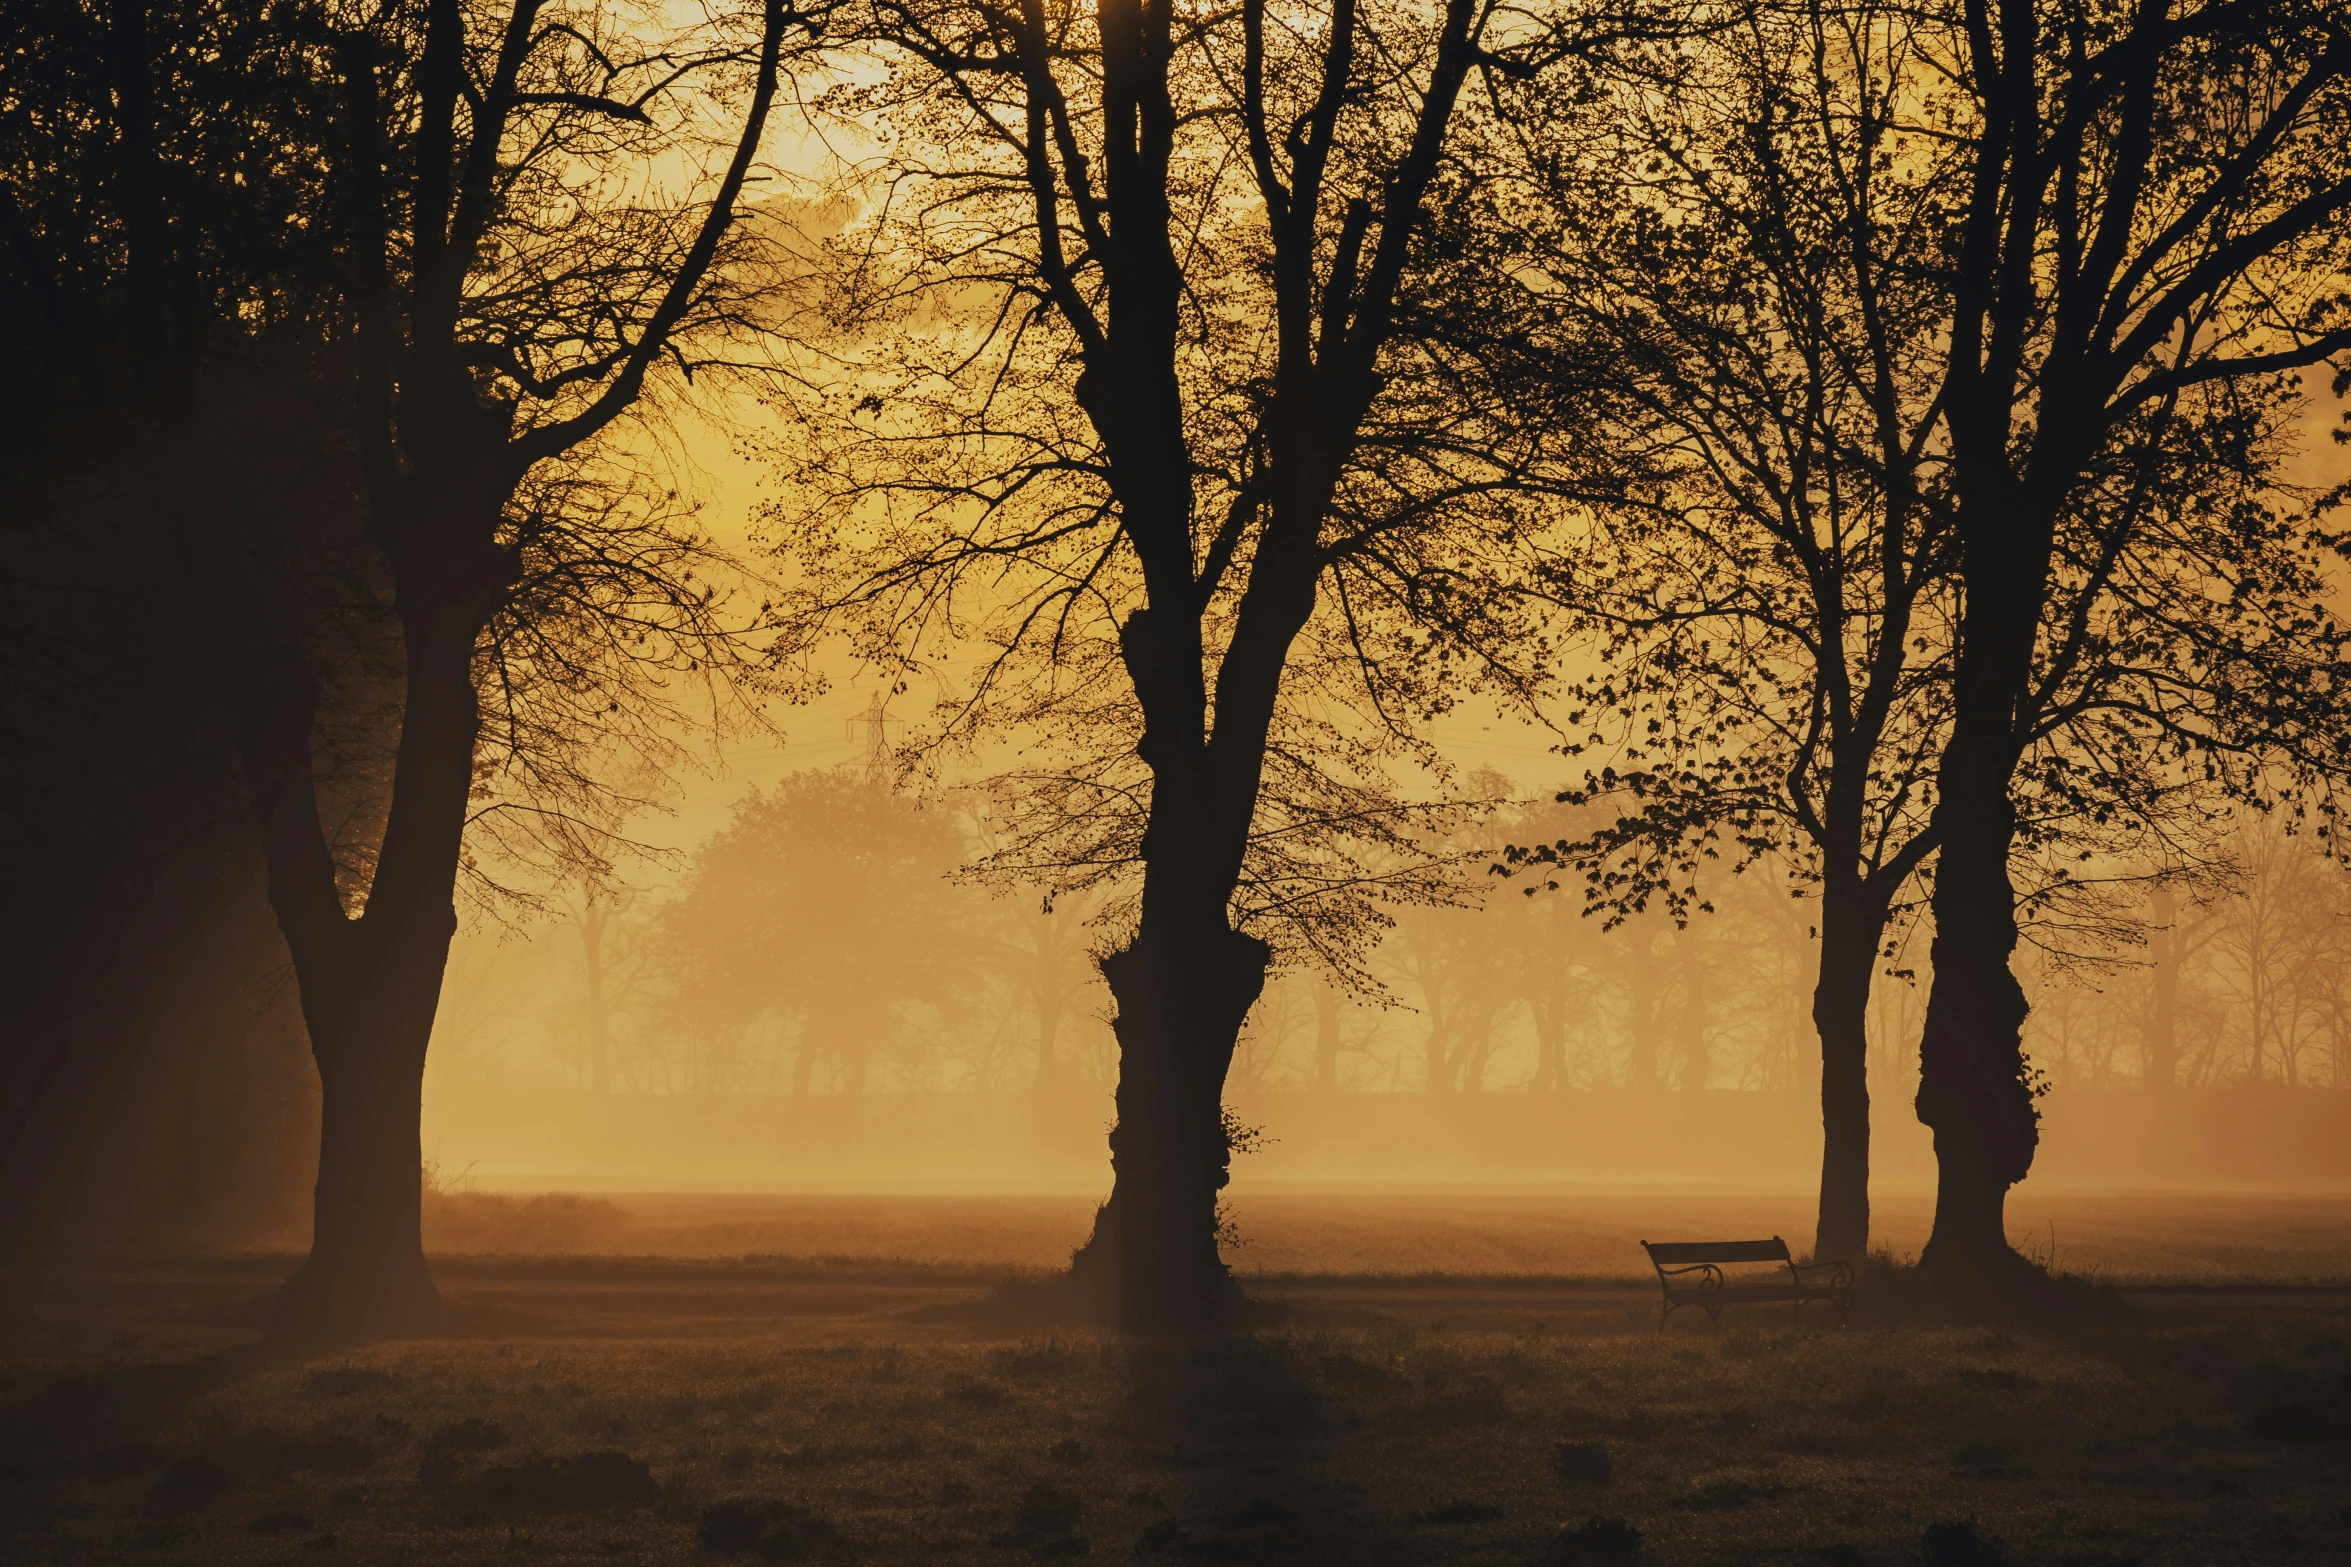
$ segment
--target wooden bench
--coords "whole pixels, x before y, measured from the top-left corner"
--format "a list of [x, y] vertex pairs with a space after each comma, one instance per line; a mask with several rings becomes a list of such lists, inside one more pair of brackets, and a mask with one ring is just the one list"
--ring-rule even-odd
[[[1718, 1329], [1720, 1311], [1731, 1305], [1789, 1302], [1798, 1320], [1805, 1305], [1819, 1300], [1836, 1304], [1842, 1318], [1849, 1310], [1853, 1270], [1845, 1261], [1797, 1264], [1781, 1237], [1764, 1240], [1721, 1242], [1642, 1243], [1655, 1269], [1665, 1298], [1660, 1318], [1661, 1330], [1675, 1308], [1692, 1305], [1704, 1310]], [[1788, 1270], [1785, 1281], [1776, 1278], [1733, 1281], [1724, 1271], [1724, 1264], [1779, 1264]]]

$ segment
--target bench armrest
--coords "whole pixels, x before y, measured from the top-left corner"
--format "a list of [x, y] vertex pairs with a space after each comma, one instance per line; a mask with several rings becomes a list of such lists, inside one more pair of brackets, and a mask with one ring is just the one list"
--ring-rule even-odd
[[1669, 1266], [1653, 1263], [1661, 1281], [1669, 1281], [1675, 1278], [1691, 1274], [1703, 1275], [1698, 1282], [1701, 1288], [1721, 1288], [1726, 1280], [1723, 1271], [1717, 1264], [1706, 1262], [1680, 1266]]
[[1854, 1281], [1854, 1270], [1848, 1262], [1841, 1260], [1832, 1260], [1823, 1262], [1801, 1263], [1790, 1261], [1789, 1266], [1792, 1274], [1799, 1283], [1812, 1284], [1805, 1276], [1809, 1273], [1824, 1271], [1829, 1273], [1827, 1287], [1834, 1289], [1849, 1289]]

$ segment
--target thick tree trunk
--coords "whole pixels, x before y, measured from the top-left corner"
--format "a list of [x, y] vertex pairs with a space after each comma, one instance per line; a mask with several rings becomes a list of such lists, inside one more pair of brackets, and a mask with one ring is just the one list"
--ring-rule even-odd
[[1870, 1233], [1870, 1103], [1867, 1078], [1867, 1016], [1877, 935], [1884, 918], [1867, 923], [1861, 911], [1842, 909], [1824, 895], [1822, 949], [1812, 1012], [1821, 1046], [1821, 1103], [1824, 1140], [1814, 1259], [1858, 1262], [1867, 1256]]
[[1967, 1287], [1997, 1284], [2028, 1267], [2004, 1240], [2004, 1196], [2030, 1169], [2038, 1139], [2038, 1121], [2020, 1043], [2028, 1004], [2009, 966], [2017, 936], [2008, 860], [2016, 821], [2008, 787], [2013, 766], [1998, 734], [1971, 733], [1964, 709], [1944, 757], [1937, 813], [1941, 849], [1934, 901], [1933, 977], [1922, 1041], [1917, 1116], [1933, 1130], [1939, 1171], [1935, 1219], [1921, 1264]]
[[479, 723], [470, 662], [479, 620], [420, 612], [406, 616], [408, 671], [390, 811], [364, 915], [347, 918], [319, 817], [310, 757], [316, 691], [305, 678], [289, 682], [246, 737], [247, 764], [269, 864], [271, 900], [291, 953], [323, 1091], [313, 1250], [282, 1293], [280, 1327], [297, 1340], [347, 1341], [424, 1331], [432, 1327], [438, 1303], [422, 1252], [419, 1119], [423, 1068], [456, 920], [453, 893]]
[[245, 736], [247, 772], [262, 825], [271, 901], [289, 945], [322, 1087], [322, 1123], [312, 1251], [282, 1295], [281, 1329], [297, 1340], [348, 1341], [431, 1329], [438, 1304], [422, 1251], [420, 1117], [422, 1073], [456, 922], [453, 894], [471, 796], [480, 719], [472, 662], [480, 631], [512, 582], [513, 559], [481, 530], [473, 552], [452, 519], [497, 514], [494, 504], [426, 510], [430, 533], [406, 519], [402, 615], [405, 674], [400, 737], [385, 828], [362, 915], [348, 917], [320, 819], [311, 756], [317, 687], [303, 674], [275, 692]]
[[1123, 1326], [1145, 1331], [1212, 1332], [1231, 1325], [1244, 1299], [1218, 1252], [1218, 1198], [1227, 1183], [1230, 1149], [1223, 1116], [1222, 1090], [1242, 1024], [1263, 989], [1270, 953], [1266, 945], [1215, 920], [1181, 933], [1148, 919], [1128, 947], [1103, 960], [1102, 968], [1118, 1008], [1113, 1027], [1121, 1050], [1116, 1124], [1110, 1136], [1114, 1181], [1110, 1198], [1097, 1213], [1093, 1235], [1074, 1260], [1075, 1274]]
[[438, 1299], [421, 1243], [421, 1082], [448, 937], [418, 932], [405, 953], [385, 955], [354, 993], [325, 1009], [304, 1002], [321, 1083], [321, 1124], [312, 1252], [288, 1282], [279, 1302], [283, 1328], [296, 1339], [352, 1341], [429, 1332], [437, 1317]]

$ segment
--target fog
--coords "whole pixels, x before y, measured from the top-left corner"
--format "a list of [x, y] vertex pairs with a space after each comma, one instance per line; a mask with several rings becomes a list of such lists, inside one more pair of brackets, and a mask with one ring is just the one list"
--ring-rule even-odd
[[[855, 758], [779, 775], [659, 880], [569, 899], [543, 918], [473, 924], [455, 947], [426, 1082], [425, 1146], [442, 1182], [476, 1191], [1100, 1192], [1117, 1057], [1096, 956], [1118, 938], [1116, 892], [1057, 899], [969, 874], [985, 826], [970, 795], [919, 797]], [[1293, 963], [1252, 1009], [1228, 1082], [1227, 1100], [1263, 1137], [1236, 1162], [1236, 1194], [1380, 1186], [1504, 1191], [1549, 1186], [1804, 1190], [1819, 1167], [1818, 1046], [1809, 1015], [1818, 959], [1805, 886], [1769, 861], [1726, 877], [1684, 925], [1656, 912], [1607, 929], [1574, 887], [1492, 874], [1503, 848], [1557, 831], [1558, 810], [1488, 767], [1450, 905], [1398, 907], [1353, 974]], [[2351, 1184], [2351, 950], [2342, 939], [2351, 881], [2307, 840], [2255, 823], [2230, 838], [2227, 873], [2155, 926], [2150, 893], [2130, 887], [2102, 903], [2103, 924], [2040, 929], [2027, 957], [2030, 1059], [2048, 1082], [2039, 1184], [2337, 1190]], [[1931, 1142], [1912, 1114], [1926, 938], [1909, 928], [1871, 1005], [1876, 1183], [1886, 1192], [1920, 1192], [1933, 1181]]]

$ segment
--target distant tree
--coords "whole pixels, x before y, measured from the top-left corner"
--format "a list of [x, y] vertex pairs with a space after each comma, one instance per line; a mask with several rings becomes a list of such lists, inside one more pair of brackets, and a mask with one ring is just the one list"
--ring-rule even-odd
[[1007, 821], [1019, 808], [999, 791], [979, 789], [961, 796], [977, 850], [973, 880], [991, 887], [1011, 918], [992, 922], [991, 959], [1019, 1007], [1029, 1013], [1037, 1030], [1033, 1085], [1040, 1096], [1053, 1097], [1070, 1088], [1069, 1065], [1061, 1056], [1062, 1026], [1073, 1005], [1079, 1005], [1098, 975], [1094, 967], [1094, 931], [1104, 911], [1104, 892], [1094, 866], [1055, 866], [1027, 861], [1018, 827]]
[[587, 1059], [589, 1086], [595, 1094], [608, 1094], [613, 1084], [616, 1047], [613, 1021], [643, 980], [643, 950], [625, 917], [636, 896], [634, 890], [590, 878], [560, 900], [564, 923], [578, 939], [580, 1028]]
[[1342, 1], [1285, 13], [1256, 0], [1197, 16], [1165, 0], [1015, 6], [987, 0], [894, 0], [869, 7], [857, 29], [877, 64], [838, 104], [879, 136], [870, 221], [847, 257], [844, 324], [879, 342], [783, 454], [796, 484], [835, 502], [785, 541], [811, 574], [798, 619], [809, 639], [846, 627], [871, 655], [911, 674], [931, 655], [984, 659], [947, 711], [950, 737], [1014, 724], [1052, 754], [1028, 771], [1068, 838], [1044, 860], [1141, 869], [1131, 937], [1104, 961], [1121, 1051], [1113, 1188], [1074, 1277], [1122, 1321], [1194, 1328], [1227, 1320], [1239, 1295], [1217, 1252], [1217, 1203], [1230, 1155], [1221, 1099], [1237, 1038], [1274, 958], [1267, 934], [1297, 915], [1340, 923], [1371, 859], [1396, 846], [1398, 806], [1378, 772], [1408, 726], [1485, 672], [1507, 694], [1523, 693], [1546, 649], [1514, 590], [1528, 538], [1502, 493], [1528, 463], [1530, 425], [1503, 417], [1432, 324], [1466, 303], [1427, 213], [1475, 175], [1453, 152], [1480, 72], [1534, 68], [1564, 51], [1546, 26], [1514, 30], [1479, 0], [1424, 7]]
[[2181, 987], [2184, 975], [2218, 931], [2212, 897], [2218, 888], [2191, 888], [2185, 901], [2173, 880], [2157, 880], [2149, 890], [2149, 992], [2144, 1010], [2141, 1085], [2156, 1092], [2167, 1092], [2180, 1086]]
[[2211, 998], [2225, 1008], [2224, 1041], [2236, 1044], [2241, 1054], [2234, 1074], [2247, 1084], [2293, 1086], [2332, 1081], [2331, 1043], [2337, 1027], [2346, 922], [2351, 916], [2341, 869], [2306, 839], [2288, 836], [2277, 822], [2247, 823], [2232, 839], [2232, 895], [2215, 903], [2205, 951]]
[[919, 1010], [958, 1012], [980, 980], [985, 902], [953, 878], [970, 848], [956, 813], [891, 793], [856, 769], [791, 773], [770, 790], [755, 789], [737, 806], [728, 824], [698, 849], [678, 891], [653, 915], [654, 941], [674, 984], [694, 990], [694, 1008], [718, 1028], [739, 1032], [763, 1021], [797, 1026], [791, 1088], [805, 1096], [825, 1068], [838, 1092], [864, 1092], [878, 1059], [919, 1055]]

